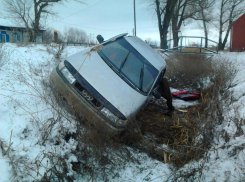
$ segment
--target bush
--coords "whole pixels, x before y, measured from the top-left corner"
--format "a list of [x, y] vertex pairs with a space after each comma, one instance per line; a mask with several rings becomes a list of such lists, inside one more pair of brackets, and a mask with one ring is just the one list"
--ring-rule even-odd
[[13, 52], [9, 52], [9, 51], [4, 49], [3, 51], [3, 47], [2, 49], [3, 45], [4, 44], [0, 44], [0, 69], [6, 64], [9, 62], [9, 55]]
[[[178, 137], [180, 135], [185, 138], [188, 136], [188, 142], [181, 145], [181, 147], [177, 145], [177, 157], [172, 155], [174, 164], [178, 167], [184, 166], [190, 166], [178, 170], [174, 170], [173, 175], [169, 177], [174, 181], [195, 181], [201, 179], [203, 172], [203, 168], [208, 160], [208, 151], [210, 150], [215, 151], [219, 145], [216, 146], [215, 141], [223, 137], [226, 142], [230, 140], [230, 136], [225, 131], [217, 131], [217, 127], [228, 120], [224, 118], [227, 112], [228, 106], [232, 104], [231, 93], [228, 91], [231, 86], [232, 80], [237, 71], [229, 60], [216, 56], [210, 60], [206, 60], [202, 57], [194, 56], [184, 56], [178, 55], [172, 57], [175, 59], [168, 59], [170, 71], [167, 75], [171, 78], [175, 78], [172, 83], [176, 85], [177, 88], [186, 88], [182, 85], [187, 85], [194, 90], [199, 89], [201, 94], [201, 98], [198, 105], [188, 108], [188, 112], [178, 118], [178, 123], [182, 124], [181, 129], [185, 129], [189, 135], [187, 135], [180, 132], [173, 137], [179, 141]], [[187, 165], [190, 161], [199, 159], [200, 162], [192, 165]], [[237, 128], [241, 128], [241, 122], [235, 122], [233, 117], [233, 120], [237, 126]], [[203, 83], [206, 77], [209, 82], [208, 87]], [[200, 88], [196, 87], [196, 85], [190, 82], [199, 82]], [[180, 69], [180, 72], [174, 72], [175, 69]], [[239, 135], [241, 135], [241, 130], [237, 129]], [[180, 75], [180, 80], [176, 79]], [[189, 125], [186, 130], [185, 125]], [[186, 61], [187, 58], [192, 58]], [[189, 78], [186, 80], [182, 78]], [[237, 115], [233, 116], [237, 118]]]
[[51, 43], [53, 44], [49, 44], [46, 49], [48, 50], [46, 51], [50, 54], [53, 54], [56, 59], [58, 60], [60, 59], [62, 54], [64, 51], [66, 47], [64, 44], [57, 44]]
[[[207, 60], [204, 56], [175, 55], [167, 59], [168, 70], [167, 71], [167, 76], [171, 79], [171, 83], [177, 88], [187, 88], [190, 90], [200, 90], [201, 97], [198, 105], [189, 107], [185, 110], [188, 112], [176, 111], [172, 117], [163, 116], [162, 109], [167, 108], [165, 105], [154, 103], [150, 104], [142, 111], [138, 114], [137, 121], [139, 130], [141, 135], [157, 145], [168, 145], [168, 151], [162, 149], [162, 156], [156, 157], [160, 160], [165, 158], [164, 162], [173, 163], [177, 168], [177, 169], [194, 160], [198, 160], [204, 157], [205, 155], [213, 145], [213, 140], [217, 133], [215, 129], [216, 126], [221, 124], [224, 119], [224, 114], [226, 111], [223, 103], [230, 95], [228, 88], [232, 78], [236, 71], [229, 62], [223, 59], [212, 59]], [[206, 77], [210, 79], [208, 88], [203, 82]], [[192, 171], [190, 170], [186, 176], [191, 175]], [[199, 88], [194, 83], [199, 82]], [[196, 171], [192, 175], [200, 170], [195, 169]]]
[[167, 64], [167, 68], [166, 75], [169, 78], [171, 86], [178, 89], [186, 89], [184, 88], [195, 90], [199, 90], [205, 86], [204, 83], [205, 79], [211, 79], [214, 74], [214, 71], [212, 67], [212, 59], [205, 57], [207, 56], [194, 55], [172, 54], [166, 59], [165, 60]]

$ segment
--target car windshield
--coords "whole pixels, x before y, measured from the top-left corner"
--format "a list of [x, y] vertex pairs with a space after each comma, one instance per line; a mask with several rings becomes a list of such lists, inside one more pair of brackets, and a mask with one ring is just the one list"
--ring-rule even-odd
[[148, 93], [152, 86], [158, 74], [158, 70], [154, 67], [130, 44], [123, 38], [122, 38], [115, 41], [105, 44], [98, 52], [99, 54], [102, 58], [109, 66], [113, 68], [114, 71], [122, 77], [126, 77], [129, 82], [139, 90], [145, 93]]

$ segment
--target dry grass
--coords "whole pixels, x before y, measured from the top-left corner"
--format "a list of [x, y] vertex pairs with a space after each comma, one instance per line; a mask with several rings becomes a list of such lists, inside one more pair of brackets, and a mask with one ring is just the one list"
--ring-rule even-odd
[[56, 59], [58, 60], [60, 59], [62, 54], [66, 47], [64, 44], [49, 44], [46, 49], [49, 54], [53, 54]]
[[[118, 141], [119, 136], [117, 136], [103, 132], [98, 131], [91, 123], [80, 117], [69, 103], [60, 95], [53, 91], [48, 81], [50, 68], [53, 64], [52, 61], [58, 61], [53, 59], [46, 68], [40, 65], [36, 67], [29, 65], [29, 67], [23, 67], [21, 64], [17, 65], [21, 71], [20, 74], [13, 74], [11, 76], [15, 81], [27, 86], [28, 91], [19, 93], [19, 91], [10, 89], [13, 93], [25, 94], [32, 96], [38, 99], [40, 101], [36, 104], [45, 103], [48, 109], [52, 114], [47, 118], [43, 118], [39, 111], [28, 110], [28, 105], [21, 103], [17, 100], [9, 96], [9, 98], [24, 110], [28, 114], [31, 116], [31, 123], [33, 126], [36, 136], [39, 140], [36, 145], [44, 146], [47, 145], [52, 147], [54, 151], [43, 151], [32, 163], [37, 164], [42, 163], [43, 160], [49, 161], [47, 166], [32, 166], [32, 169], [27, 168], [31, 160], [27, 159], [21, 162], [12, 148], [8, 150], [8, 145], [3, 147], [10, 153], [11, 167], [16, 170], [14, 177], [17, 180], [22, 178], [24, 174], [26, 178], [30, 178], [33, 173], [38, 172], [41, 168], [46, 170], [44, 176], [41, 176], [41, 181], [71, 181], [75, 179], [74, 176], [79, 176], [86, 181], [97, 181], [94, 179], [101, 179], [103, 182], [108, 180], [108, 173], [117, 176], [117, 170], [123, 167], [127, 162], [131, 161], [138, 162], [132, 155], [127, 146]], [[66, 154], [59, 148], [68, 145], [71, 140], [75, 141], [75, 149], [69, 148], [71, 149], [66, 148]], [[69, 156], [75, 156], [78, 160], [77, 162], [69, 161]], [[34, 175], [33, 181], [38, 181], [38, 177]], [[25, 173], [21, 174], [22, 166], [24, 166]], [[69, 131], [70, 128], [75, 129], [74, 133]], [[73, 175], [67, 175], [68, 172], [73, 172]]]
[[151, 136], [151, 142], [155, 143], [158, 145], [166, 144], [172, 151], [164, 151], [163, 155], [166, 155], [166, 157], [162, 156], [164, 158], [168, 158], [162, 162], [172, 163], [176, 165], [174, 166], [180, 167], [192, 160], [197, 160], [201, 158], [204, 153], [208, 148], [209, 145], [203, 146], [201, 141], [196, 141], [201, 132], [200, 123], [201, 122], [197, 116], [198, 115], [197, 108], [193, 107], [188, 108], [186, 113], [175, 111], [175, 114], [171, 117], [164, 115], [161, 111], [161, 106], [153, 104], [149, 104], [146, 109], [139, 114], [137, 119], [140, 124], [140, 129], [143, 136], [147, 137]]
[[0, 44], [0, 69], [6, 64], [10, 61], [10, 57], [9, 59], [10, 55], [14, 52], [13, 51], [9, 51], [5, 49], [2, 48], [4, 44]]
[[[147, 140], [154, 144], [150, 145], [161, 146], [164, 144], [167, 145], [169, 150], [162, 149], [162, 153], [157, 150], [148, 151], [148, 154], [153, 157], [164, 162], [172, 163], [177, 167], [181, 167], [193, 160], [198, 160], [203, 157], [213, 144], [214, 131], [216, 125], [222, 123], [224, 110], [221, 100], [228, 97], [229, 93], [227, 89], [227, 84], [231, 78], [230, 77], [234, 72], [231, 66], [224, 60], [206, 60], [205, 57], [199, 56], [187, 56], [177, 55], [172, 59], [167, 61], [169, 68], [167, 72], [170, 78], [176, 78], [176, 82], [177, 88], [183, 88], [184, 85], [191, 89], [195, 90], [199, 89], [192, 83], [200, 81], [200, 85], [203, 78], [208, 77], [212, 77], [212, 86], [206, 88], [200, 87], [201, 97], [199, 105], [187, 108], [187, 113], [176, 111], [172, 117], [166, 116], [163, 114], [162, 110], [167, 109], [165, 105], [150, 104], [142, 111], [138, 114], [135, 127], [133, 131], [137, 128], [138, 132], [131, 135], [131, 145], [136, 143], [137, 140], [142, 142], [142, 141]], [[141, 135], [141, 137], [137, 137], [134, 135]]]
[[[91, 125], [87, 125], [88, 131], [84, 133], [76, 133], [77, 138], [81, 143], [77, 151], [77, 155], [81, 155], [80, 158], [83, 158], [87, 162], [83, 164], [77, 164], [77, 166], [84, 166], [91, 171], [97, 170], [90, 167], [94, 161], [104, 161], [106, 165], [108, 164], [116, 166], [124, 161], [134, 161], [135, 159], [131, 157], [130, 152], [124, 147], [129, 146], [146, 153], [150, 156], [163, 162], [172, 163], [177, 167], [181, 167], [193, 160], [199, 160], [209, 149], [212, 144], [214, 134], [213, 133], [215, 125], [222, 119], [222, 108], [219, 104], [221, 91], [224, 95], [226, 84], [229, 78], [229, 72], [228, 68], [219, 63], [219, 66], [212, 64], [211, 60], [207, 60], [203, 57], [191, 56], [184, 57], [178, 57], [181, 61], [175, 64], [168, 70], [173, 71], [175, 78], [180, 73], [175, 70], [180, 69], [181, 74], [185, 74], [189, 79], [182, 83], [191, 86], [192, 78], [198, 80], [208, 76], [212, 77], [213, 85], [206, 89], [200, 88], [201, 94], [200, 105], [188, 108], [186, 113], [178, 111], [171, 117], [163, 115], [162, 109], [166, 109], [164, 105], [149, 104], [145, 109], [138, 114], [136, 120], [131, 123], [125, 132], [115, 136], [107, 135], [96, 130]], [[92, 162], [84, 157], [80, 151], [93, 151], [88, 155], [95, 160]], [[112, 150], [119, 158], [110, 155]], [[161, 147], [164, 143], [167, 147]], [[81, 145], [85, 143], [87, 145]]]
[[212, 60], [208, 59], [204, 56], [196, 55], [169, 55], [171, 56], [166, 59], [165, 60], [167, 64], [167, 70], [166, 75], [169, 79], [170, 81], [170, 85], [175, 88], [183, 89], [188, 88], [186, 89], [200, 90], [203, 86], [203, 80], [206, 78], [210, 78], [214, 75], [214, 71], [212, 67]]
[[181, 51], [184, 52], [188, 52], [197, 54], [202, 53], [207, 53], [210, 52], [204, 49], [199, 50], [201, 49], [199, 48], [194, 48], [186, 47]]

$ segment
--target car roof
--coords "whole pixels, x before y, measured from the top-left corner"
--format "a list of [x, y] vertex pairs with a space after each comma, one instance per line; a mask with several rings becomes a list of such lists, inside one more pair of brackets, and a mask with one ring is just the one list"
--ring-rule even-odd
[[135, 36], [127, 36], [123, 37], [145, 58], [157, 69], [160, 71], [166, 67], [166, 64], [163, 58], [151, 47], [142, 40], [139, 38]]
[[120, 34], [109, 39], [103, 42], [102, 45], [105, 44], [109, 43], [110, 42], [114, 41], [127, 35], [129, 34], [127, 33], [124, 33]]

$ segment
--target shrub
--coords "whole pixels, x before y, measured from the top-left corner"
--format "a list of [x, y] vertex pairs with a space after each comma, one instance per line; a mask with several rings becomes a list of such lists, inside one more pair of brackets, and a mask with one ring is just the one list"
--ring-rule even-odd
[[56, 59], [58, 60], [60, 59], [63, 52], [66, 47], [64, 44], [56, 44], [52, 43], [47, 46], [47, 51], [49, 54], [53, 54]]
[[171, 55], [166, 59], [165, 60], [167, 64], [167, 68], [166, 75], [169, 79], [170, 81], [170, 85], [175, 88], [184, 89], [186, 88], [195, 90], [199, 90], [204, 87], [204, 83], [205, 79], [209, 79], [213, 76], [214, 72], [213, 68], [212, 67], [212, 59], [205, 57], [207, 56], [194, 55], [174, 54], [176, 55]]
[[[198, 105], [189, 107], [185, 110], [188, 112], [176, 111], [172, 117], [163, 116], [162, 109], [167, 108], [165, 105], [154, 103], [150, 104], [142, 111], [138, 115], [137, 120], [139, 131], [143, 138], [149, 139], [158, 146], [164, 144], [168, 146], [168, 150], [162, 150], [162, 155], [157, 157], [159, 160], [168, 159], [164, 162], [173, 163], [178, 169], [191, 161], [203, 158], [213, 144], [213, 140], [217, 133], [215, 129], [216, 126], [221, 124], [224, 119], [224, 114], [226, 111], [223, 103], [230, 95], [228, 88], [232, 78], [236, 71], [229, 62], [223, 59], [213, 59], [207, 60], [204, 56], [176, 55], [167, 60], [168, 68], [167, 75], [171, 80], [172, 85], [176, 85], [177, 88], [183, 88], [187, 87], [191, 90], [199, 89], [201, 94], [201, 98]], [[211, 86], [207, 87], [201, 82], [208, 76], [213, 82], [209, 81]], [[194, 169], [185, 174], [190, 176], [201, 170]], [[198, 89], [193, 82], [200, 82], [200, 86]]]
[[9, 50], [3, 49], [3, 44], [0, 44], [0, 69], [6, 64], [9, 62], [9, 56], [12, 52], [7, 51]]

